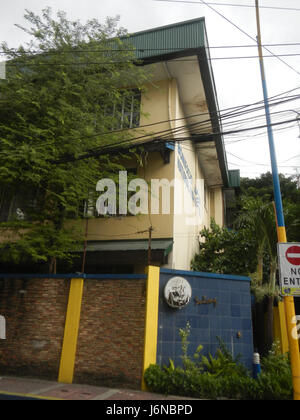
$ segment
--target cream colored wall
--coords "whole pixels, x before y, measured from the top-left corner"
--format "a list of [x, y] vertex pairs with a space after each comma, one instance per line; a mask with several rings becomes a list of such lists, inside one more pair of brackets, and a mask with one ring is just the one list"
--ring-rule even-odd
[[[217, 223], [223, 226], [223, 196], [221, 187], [211, 189], [207, 187], [204, 174], [199, 159], [199, 154], [201, 151], [195, 149], [195, 145], [190, 141], [183, 141], [176, 144], [175, 159], [175, 178], [181, 182], [177, 185], [176, 183], [174, 200], [175, 206], [173, 237], [174, 239], [173, 252], [170, 258], [168, 266], [176, 269], [189, 270], [191, 261], [194, 256], [199, 250], [200, 231], [205, 227], [209, 227], [211, 218], [214, 217]], [[200, 197], [199, 214], [197, 218], [190, 217], [183, 213], [177, 215], [175, 210], [183, 206], [182, 204], [192, 205], [193, 201], [187, 187], [183, 185], [182, 175], [179, 169], [179, 161], [182, 165], [182, 155], [192, 177], [192, 188], [197, 188]], [[172, 107], [172, 118], [179, 119], [173, 123], [173, 129], [183, 125], [185, 115], [184, 115], [175, 79], [170, 82], [170, 88], [169, 103], [171, 97]], [[182, 137], [189, 136], [188, 126]]]
[[[148, 155], [146, 165], [138, 169], [138, 175], [141, 179], [145, 179], [149, 186], [149, 193], [148, 197], [149, 209], [149, 214], [133, 216], [100, 218], [91, 219], [89, 223], [88, 240], [109, 240], [132, 239], [144, 239], [148, 238], [148, 230], [151, 225], [154, 230], [152, 234], [152, 238], [171, 238], [173, 235], [173, 214], [150, 214], [151, 206], [151, 179], [159, 179], [164, 178], [171, 181], [173, 177], [174, 167], [174, 160], [169, 164], [165, 164], [161, 156], [158, 152], [153, 152]], [[172, 200], [171, 201], [171, 212], [173, 207]], [[171, 191], [171, 197], [172, 199], [172, 189]]]
[[[132, 216], [93, 219], [89, 220], [88, 240], [109, 240], [132, 239], [144, 239], [148, 238], [148, 230], [151, 225], [154, 230], [152, 234], [153, 238], [173, 238], [173, 198], [171, 201], [171, 214], [166, 215], [162, 214], [155, 215], [155, 214]], [[142, 135], [146, 132], [156, 133], [170, 128], [169, 117], [168, 97], [169, 93], [168, 88], [169, 80], [163, 80], [147, 86], [146, 93], [142, 95], [142, 112], [148, 116], [143, 115], [140, 122], [140, 126], [148, 125], [160, 121], [167, 121], [164, 123], [135, 130], [137, 136]], [[162, 157], [159, 152], [151, 152], [146, 157], [143, 166], [139, 166], [138, 171], [139, 178], [144, 179], [150, 184], [152, 179], [166, 179], [170, 181], [174, 178], [174, 153], [171, 153], [171, 160], [169, 164], [165, 164]], [[149, 214], [151, 207], [151, 193], [149, 187]], [[82, 229], [85, 229], [85, 222], [82, 222]]]
[[[174, 238], [173, 250], [169, 256], [169, 260], [166, 266], [176, 269], [189, 270], [191, 261], [199, 246], [199, 232], [205, 226], [209, 226], [210, 218], [214, 217], [218, 223], [223, 224], [223, 209], [222, 190], [204, 188], [204, 175], [198, 157], [198, 153], [191, 141], [180, 142], [182, 153], [192, 175], [194, 189], [197, 179], [202, 180], [202, 184], [198, 185], [200, 197], [200, 219], [190, 225], [185, 214], [177, 214], [179, 208], [184, 204], [192, 204], [192, 199], [183, 183], [183, 179], [178, 167], [179, 153], [179, 144], [176, 143], [175, 151], [171, 153], [171, 159], [169, 164], [165, 164], [159, 152], [153, 152], [148, 154], [143, 164], [138, 170], [139, 177], [146, 180], [150, 186], [151, 179], [167, 179], [169, 182], [176, 178], [175, 188], [171, 190], [172, 195], [171, 213], [166, 215], [162, 214], [154, 214], [134, 216], [93, 219], [89, 221], [88, 240], [147, 239], [150, 225], [154, 228], [152, 238]], [[140, 126], [148, 125], [148, 127], [136, 129], [137, 136], [146, 133], [158, 133], [164, 130], [175, 129], [184, 126], [185, 122], [183, 109], [180, 99], [176, 79], [167, 79], [148, 86], [147, 93], [142, 96], [142, 105], [143, 113], [148, 115], [141, 118]], [[180, 135], [184, 137], [190, 135], [187, 127]], [[151, 202], [151, 193], [149, 193], [149, 213]], [[150, 125], [159, 121], [165, 121], [154, 126]], [[82, 230], [85, 225], [82, 221]], [[176, 133], [176, 138], [180, 137]]]
[[[199, 246], [199, 231], [204, 219], [206, 218], [206, 211], [204, 207], [204, 184], [203, 175], [193, 143], [187, 140], [176, 144], [174, 159], [175, 159], [175, 177], [178, 183], [176, 183], [174, 200], [175, 204], [174, 227], [174, 239], [173, 252], [169, 262], [169, 266], [175, 269], [190, 270], [190, 263]], [[200, 204], [200, 213], [196, 219], [194, 214], [187, 214], [189, 208], [193, 208], [193, 201], [191, 195], [187, 187], [184, 183], [182, 174], [179, 168], [179, 165], [183, 166], [183, 158], [188, 167], [192, 178], [191, 186], [193, 190], [197, 187], [199, 192]], [[177, 128], [184, 125], [184, 115], [175, 79], [172, 81], [170, 86], [172, 90], [172, 109], [175, 114], [175, 118], [180, 120], [174, 122], [173, 128]], [[182, 138], [189, 135], [188, 126], [183, 134], [182, 132]], [[199, 185], [195, 183], [197, 179], [202, 181]]]
[[[222, 188], [220, 187], [210, 188], [210, 202], [211, 208], [210, 217], [215, 219], [216, 223], [220, 226], [224, 226], [224, 210], [223, 195]], [[208, 227], [209, 225], [209, 220], [207, 225]]]
[[[168, 104], [169, 86], [169, 80], [161, 80], [145, 85], [145, 92], [142, 93], [141, 104], [141, 112], [140, 127], [134, 130], [137, 138], [146, 134], [152, 134], [161, 133], [163, 134], [170, 129], [170, 117]], [[145, 142], [145, 139], [141, 140]]]

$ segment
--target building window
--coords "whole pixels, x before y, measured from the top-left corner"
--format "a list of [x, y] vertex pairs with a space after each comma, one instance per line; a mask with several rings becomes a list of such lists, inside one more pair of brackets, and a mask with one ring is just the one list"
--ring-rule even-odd
[[129, 128], [134, 128], [139, 126], [140, 120], [141, 95], [140, 91], [135, 91], [129, 96], [123, 97], [122, 103], [120, 107], [120, 113], [121, 119], [120, 124], [120, 128], [124, 129]]
[[20, 193], [15, 193], [5, 188], [0, 191], [0, 222], [21, 221], [30, 220], [30, 215], [37, 205], [37, 201], [38, 193], [37, 191], [30, 194]]
[[[115, 197], [116, 201], [116, 206], [111, 213], [107, 202], [103, 203], [107, 208], [107, 213], [99, 215], [96, 209], [96, 202], [99, 196], [99, 193], [95, 191], [90, 191], [87, 198], [80, 203], [78, 210], [77, 216], [82, 218], [93, 217], [99, 218], [108, 217], [118, 217], [133, 216], [128, 210], [124, 213], [124, 209], [121, 209], [119, 205], [119, 188], [118, 179], [115, 179], [116, 191]], [[136, 178], [138, 174], [138, 170], [136, 166], [135, 168], [126, 168], [127, 176], [127, 183]], [[136, 193], [127, 190], [127, 202]]]
[[139, 127], [140, 121], [141, 95], [141, 91], [137, 89], [134, 90], [127, 91], [121, 92], [118, 102], [114, 102], [110, 104], [106, 103], [104, 107], [104, 112], [106, 117], [111, 117], [111, 130], [128, 129]]

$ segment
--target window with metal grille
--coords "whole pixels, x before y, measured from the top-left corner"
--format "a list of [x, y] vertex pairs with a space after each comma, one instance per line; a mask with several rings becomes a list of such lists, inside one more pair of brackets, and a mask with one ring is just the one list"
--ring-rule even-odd
[[7, 188], [0, 189], [0, 222], [17, 221], [21, 221], [30, 220], [30, 215], [32, 215], [32, 211], [36, 208], [38, 191], [30, 193], [14, 192]]
[[[109, 208], [105, 215], [99, 215], [96, 210], [96, 201], [100, 194], [95, 191], [90, 191], [86, 200], [83, 200], [80, 204], [78, 210], [78, 216], [83, 218], [90, 217], [95, 217], [99, 218], [108, 217], [112, 217], [131, 216], [131, 213], [127, 211], [124, 215], [119, 206], [119, 185], [116, 179], [116, 207], [114, 212], [110, 213]], [[128, 183], [133, 179], [137, 177], [137, 168], [127, 168], [127, 181]], [[127, 202], [136, 192], [127, 191]]]
[[135, 128], [139, 126], [140, 122], [141, 100], [141, 94], [140, 90], [136, 89], [134, 90], [127, 90], [121, 93], [118, 101], [114, 100], [111, 104], [106, 100], [103, 107], [105, 116], [111, 118], [110, 126], [112, 130], [127, 129]]

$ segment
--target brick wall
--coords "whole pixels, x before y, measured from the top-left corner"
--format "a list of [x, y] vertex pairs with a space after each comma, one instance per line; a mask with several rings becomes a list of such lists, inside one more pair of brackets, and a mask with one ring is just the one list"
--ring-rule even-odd
[[6, 340], [0, 340], [0, 373], [8, 374], [42, 376], [56, 379], [59, 366], [67, 303], [69, 286], [69, 280], [51, 279], [29, 279], [25, 280], [15, 279], [0, 280], [0, 314], [6, 318]]
[[146, 279], [92, 280], [85, 280], [80, 327], [79, 332], [76, 363], [75, 368], [75, 381], [103, 384], [110, 386], [131, 386], [139, 388], [141, 383], [144, 335]]
[[[103, 279], [97, 280], [89, 279], [84, 282], [83, 299], [75, 369], [74, 382], [86, 382], [101, 385], [140, 387], [143, 352], [145, 314], [145, 297], [146, 279]], [[0, 280], [0, 314], [6, 318], [6, 340], [0, 340], [0, 374], [28, 375], [49, 378], [57, 380], [61, 353], [70, 282], [70, 280], [54, 279], [30, 279], [26, 280], [14, 279]]]

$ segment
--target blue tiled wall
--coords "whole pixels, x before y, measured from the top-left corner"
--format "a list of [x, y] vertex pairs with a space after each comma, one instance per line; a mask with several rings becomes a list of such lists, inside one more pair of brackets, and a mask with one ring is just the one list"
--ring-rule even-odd
[[[179, 329], [184, 328], [189, 320], [191, 331], [189, 339], [189, 354], [192, 356], [200, 343], [204, 347], [201, 354], [206, 355], [210, 353], [214, 356], [219, 344], [217, 337], [221, 338], [234, 356], [241, 355], [241, 361], [250, 369], [252, 365], [253, 351], [251, 308], [250, 281], [247, 277], [220, 275], [205, 273], [186, 272], [174, 270], [161, 269], [160, 282], [158, 336], [157, 364], [168, 365], [170, 358], [175, 361], [175, 365], [181, 364], [181, 357], [182, 353]], [[164, 288], [168, 280], [175, 276], [182, 276], [190, 283], [192, 290], [192, 298], [188, 306], [180, 310], [169, 308], [164, 299]], [[198, 305], [194, 302], [195, 297], [201, 300], [203, 295], [211, 299], [217, 299], [217, 305], [210, 304]]]

